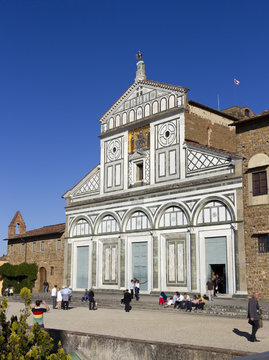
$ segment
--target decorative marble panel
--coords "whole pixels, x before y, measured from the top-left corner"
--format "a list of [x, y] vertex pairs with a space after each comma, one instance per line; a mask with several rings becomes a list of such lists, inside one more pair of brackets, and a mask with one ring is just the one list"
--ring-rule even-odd
[[167, 254], [167, 286], [185, 286], [186, 282], [186, 263], [185, 244], [185, 240], [170, 239], [172, 240], [167, 240], [167, 244], [166, 248]]
[[100, 171], [99, 169], [94, 173], [93, 173], [81, 187], [76, 191], [74, 195], [80, 195], [86, 193], [94, 193], [99, 192], [100, 178]]
[[114, 139], [105, 143], [106, 145], [106, 162], [114, 161], [122, 158], [122, 138], [116, 138], [118, 139]]
[[112, 285], [117, 284], [118, 280], [118, 257], [117, 253], [118, 249], [118, 244], [116, 243], [104, 243], [103, 246], [103, 283], [106, 284], [110, 284]]
[[228, 157], [223, 157], [210, 154], [205, 152], [192, 149], [188, 149], [187, 154], [187, 172], [190, 173], [204, 171], [209, 169], [221, 167], [229, 165], [231, 161]]

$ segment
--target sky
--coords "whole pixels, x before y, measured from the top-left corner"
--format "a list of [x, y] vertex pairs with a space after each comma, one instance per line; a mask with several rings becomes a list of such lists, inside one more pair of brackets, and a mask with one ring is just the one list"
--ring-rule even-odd
[[[0, 234], [0, 255], [6, 252], [6, 241], [9, 224], [17, 210], [21, 211], [28, 230], [65, 221], [65, 202], [62, 196], [99, 163], [100, 150], [99, 145], [100, 124], [98, 120], [134, 81], [136, 69], [136, 53], [141, 50], [148, 79], [182, 86], [189, 88], [188, 98], [217, 109], [219, 96], [221, 110], [234, 105], [249, 106], [256, 114], [269, 108], [268, 90], [269, 78], [269, 54], [268, 1], [178, 1], [102, 1], [78, 0], [0, 0]], [[234, 76], [241, 82], [234, 90], [233, 82]]]

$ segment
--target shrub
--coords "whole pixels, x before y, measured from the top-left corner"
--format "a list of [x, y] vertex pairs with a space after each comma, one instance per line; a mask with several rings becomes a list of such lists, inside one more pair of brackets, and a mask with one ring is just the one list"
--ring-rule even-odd
[[10, 287], [14, 287], [14, 292], [19, 293], [22, 288], [26, 287], [32, 291], [35, 281], [37, 277], [38, 268], [36, 264], [29, 264], [24, 262], [18, 265], [12, 265], [8, 263], [3, 264], [0, 268], [0, 274], [3, 278], [3, 289]]
[[31, 299], [30, 290], [27, 288], [23, 288], [20, 293], [20, 295], [24, 300], [25, 306], [20, 313], [19, 319], [13, 315], [9, 321], [7, 321], [6, 311], [8, 306], [8, 301], [5, 297], [0, 304], [0, 360], [19, 360], [23, 359], [34, 360], [71, 360], [70, 356], [66, 355], [59, 342], [57, 352], [53, 352], [53, 340], [46, 331], [41, 328], [38, 324], [34, 324], [30, 329], [28, 326], [27, 319], [30, 315], [31, 311]]

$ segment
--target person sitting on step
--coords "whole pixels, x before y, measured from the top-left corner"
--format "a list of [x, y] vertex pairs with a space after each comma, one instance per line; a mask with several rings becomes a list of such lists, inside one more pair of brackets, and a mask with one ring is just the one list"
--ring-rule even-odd
[[167, 303], [167, 295], [163, 292], [160, 293], [159, 301], [159, 305], [163, 305]]

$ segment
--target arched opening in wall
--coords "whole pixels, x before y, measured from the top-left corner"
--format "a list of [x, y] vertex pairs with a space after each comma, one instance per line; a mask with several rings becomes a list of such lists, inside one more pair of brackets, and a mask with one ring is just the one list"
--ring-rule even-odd
[[150, 221], [148, 217], [144, 212], [140, 211], [137, 211], [132, 214], [127, 223], [126, 230], [129, 231], [133, 231], [146, 230], [151, 229], [151, 225]]
[[45, 283], [47, 280], [47, 272], [45, 268], [43, 267], [42, 266], [39, 270], [39, 292], [43, 292], [44, 281]]
[[16, 227], [15, 234], [19, 234], [19, 232], [20, 224], [18, 223], [17, 222]]
[[86, 236], [91, 234], [91, 229], [89, 223], [84, 219], [79, 219], [76, 223], [74, 227], [73, 228], [72, 235], [73, 237], [78, 236]]
[[110, 215], [105, 215], [99, 225], [98, 230], [98, 234], [105, 233], [112, 233], [119, 232], [119, 226], [117, 221], [114, 217]]
[[216, 286], [217, 293], [226, 293], [229, 288], [229, 284], [233, 281], [232, 278], [231, 268], [229, 268], [229, 263], [231, 265], [228, 259], [229, 254], [232, 255], [227, 246], [228, 240], [227, 235], [222, 232], [218, 232], [217, 226], [225, 223], [229, 225], [233, 220], [232, 210], [224, 203], [216, 200], [217, 201], [210, 201], [204, 205], [199, 214], [197, 222], [200, 225], [214, 225], [214, 232], [208, 234], [204, 239], [204, 252], [205, 278], [207, 283], [208, 279], [212, 278]]
[[188, 221], [187, 217], [183, 211], [182, 210], [182, 209], [176, 206], [170, 206], [165, 210], [160, 219], [159, 226], [159, 227], [163, 228], [174, 227], [184, 226], [188, 225]]

